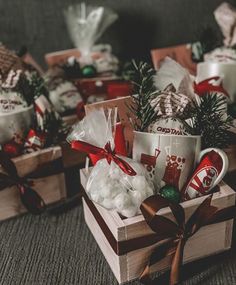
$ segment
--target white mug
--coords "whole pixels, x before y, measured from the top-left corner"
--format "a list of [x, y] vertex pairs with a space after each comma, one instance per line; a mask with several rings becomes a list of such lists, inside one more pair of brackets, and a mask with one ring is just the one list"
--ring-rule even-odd
[[29, 129], [32, 122], [33, 116], [33, 107], [32, 105], [28, 107], [21, 110], [13, 111], [14, 112], [4, 113], [0, 114], [0, 144], [2, 144], [6, 143], [16, 137], [24, 138], [24, 137]]
[[216, 76], [220, 76], [223, 80], [223, 87], [226, 89], [230, 96], [230, 99], [234, 102], [236, 102], [236, 82], [235, 78], [236, 70], [236, 64], [234, 63], [211, 62], [202, 62], [197, 65], [197, 75], [196, 77], [198, 82], [202, 81], [209, 78]]
[[[201, 151], [201, 136], [170, 135], [141, 132], [134, 131], [133, 154], [134, 159], [144, 164], [154, 182], [155, 186], [159, 188], [165, 184], [174, 185], [181, 191], [182, 189], [193, 172], [197, 164], [205, 153], [211, 149]], [[224, 168], [221, 173], [220, 176], [214, 184], [216, 184], [227, 170], [227, 162], [225, 162]], [[221, 157], [225, 161], [227, 157]]]

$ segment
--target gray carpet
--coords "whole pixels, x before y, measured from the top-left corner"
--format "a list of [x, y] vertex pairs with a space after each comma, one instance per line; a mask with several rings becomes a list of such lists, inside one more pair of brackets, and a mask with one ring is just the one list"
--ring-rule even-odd
[[[0, 285], [16, 284], [31, 285], [45, 285], [49, 284], [56, 285], [79, 285], [109, 285], [117, 283], [109, 267], [84, 222], [81, 205], [69, 211], [56, 216], [45, 214], [41, 216], [33, 216], [29, 214], [0, 224]], [[232, 250], [219, 256], [203, 260], [184, 267], [184, 284], [230, 285], [236, 284], [236, 256]], [[128, 285], [138, 285], [140, 282], [133, 282]], [[164, 278], [163, 284], [167, 284]]]

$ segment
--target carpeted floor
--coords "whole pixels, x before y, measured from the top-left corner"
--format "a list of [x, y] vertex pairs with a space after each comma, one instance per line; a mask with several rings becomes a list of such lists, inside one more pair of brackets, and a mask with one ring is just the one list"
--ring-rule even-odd
[[[57, 215], [45, 214], [41, 216], [33, 216], [29, 214], [21, 217], [4, 222], [0, 224], [0, 285], [16, 284], [29, 285], [46, 285], [50, 284], [55, 285], [116, 285], [118, 284], [88, 229], [83, 219], [82, 204], [64, 213]], [[231, 285], [236, 284], [236, 254], [232, 251], [188, 265], [184, 267], [184, 284], [193, 285], [197, 284], [206, 285]], [[138, 285], [140, 282], [133, 282], [128, 285]], [[163, 284], [167, 284], [165, 280]]]

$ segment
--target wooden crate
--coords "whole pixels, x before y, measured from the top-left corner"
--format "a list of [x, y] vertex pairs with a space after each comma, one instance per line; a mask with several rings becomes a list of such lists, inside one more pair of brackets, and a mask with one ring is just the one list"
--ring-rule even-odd
[[[138, 278], [146, 265], [149, 257], [156, 245], [154, 245], [136, 250], [120, 256], [115, 253], [104, 234], [93, 213], [92, 207], [83, 199], [84, 212], [85, 220], [100, 248], [111, 268], [117, 280], [120, 284]], [[233, 220], [228, 221], [206, 226], [200, 229], [194, 236], [190, 238], [186, 244], [184, 254], [184, 263], [203, 258], [226, 250], [231, 247], [233, 224]], [[111, 235], [115, 241], [122, 241], [151, 234], [152, 232], [146, 223], [142, 215], [139, 215], [132, 218], [122, 219], [116, 211], [109, 211], [99, 205], [91, 203], [99, 213], [103, 221], [108, 227]], [[228, 186], [223, 181], [220, 185], [220, 191], [214, 194], [212, 200], [212, 204], [220, 208], [228, 207], [235, 204], [235, 192]], [[187, 220], [198, 206], [206, 197], [202, 197], [184, 202], [182, 204], [185, 210]], [[170, 265], [170, 259], [165, 259], [152, 267], [152, 272], [162, 271], [168, 269]], [[81, 169], [81, 182], [84, 189], [89, 173]], [[160, 211], [160, 214], [173, 219], [169, 208], [165, 208]]]
[[[61, 200], [66, 197], [66, 190], [64, 174], [63, 169], [59, 174], [33, 179], [34, 184], [32, 188], [39, 193], [47, 205], [57, 202]], [[22, 177], [34, 171], [44, 164], [61, 158], [62, 156], [61, 148], [57, 146], [49, 148], [29, 154], [23, 155], [14, 159], [13, 160], [16, 166], [19, 176]], [[0, 192], [0, 219], [1, 221], [12, 217], [17, 216], [27, 211], [21, 202], [19, 192], [16, 186], [6, 188]], [[0, 172], [3, 171], [0, 165]]]

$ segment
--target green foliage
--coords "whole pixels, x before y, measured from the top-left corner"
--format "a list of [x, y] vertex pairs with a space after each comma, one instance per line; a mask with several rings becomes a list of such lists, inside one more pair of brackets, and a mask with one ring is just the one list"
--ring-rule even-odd
[[157, 96], [160, 92], [156, 90], [153, 78], [156, 73], [154, 69], [148, 64], [141, 61], [138, 65], [133, 61], [134, 70], [132, 75], [134, 80], [133, 83], [135, 88], [134, 91], [134, 95], [132, 96], [133, 104], [130, 108], [136, 119], [135, 125], [135, 129], [139, 131], [145, 131], [150, 124], [156, 120], [156, 113], [153, 108], [150, 104], [150, 100]]
[[186, 130], [193, 135], [202, 135], [202, 148], [213, 147], [217, 147], [222, 148], [227, 147], [229, 142], [230, 136], [229, 130], [232, 124], [232, 118], [226, 114], [225, 106], [226, 104], [226, 100], [224, 96], [220, 96], [217, 94], [205, 94], [200, 100], [199, 104], [195, 103], [193, 107], [190, 112], [189, 117], [191, 117], [191, 123], [185, 123]]
[[30, 74], [29, 83], [34, 99], [38, 98], [41, 95], [46, 95], [44, 96], [48, 97], [48, 89], [47, 91], [45, 80], [35, 72], [33, 72]]

